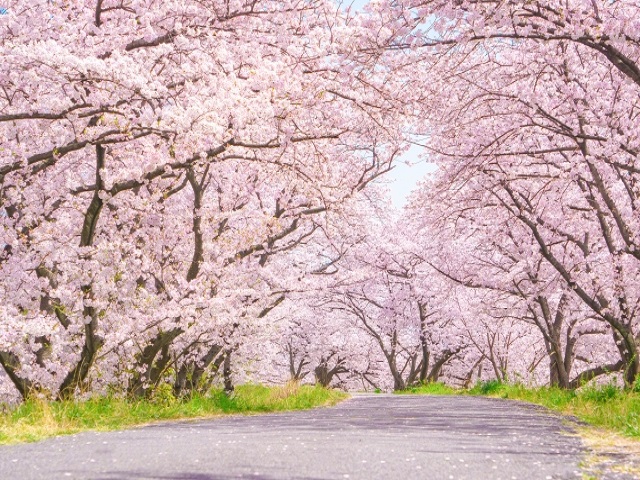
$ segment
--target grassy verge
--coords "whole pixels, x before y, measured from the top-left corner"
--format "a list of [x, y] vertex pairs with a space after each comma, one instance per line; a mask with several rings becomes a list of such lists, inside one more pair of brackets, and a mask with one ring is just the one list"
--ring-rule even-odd
[[35, 441], [58, 435], [75, 433], [86, 430], [113, 430], [157, 421], [209, 417], [236, 413], [249, 414], [253, 413], [308, 409], [313, 407], [333, 405], [348, 396], [344, 393], [313, 386], [299, 386], [292, 383], [281, 387], [268, 387], [256, 385], [245, 385], [237, 387], [234, 396], [230, 398], [220, 391], [213, 391], [208, 395], [178, 400], [168, 395], [154, 399], [134, 401], [117, 398], [97, 398], [84, 401], [47, 402], [36, 400], [32, 400], [0, 414], [0, 444]]
[[429, 384], [409, 389], [406, 393], [445, 395], [457, 394], [472, 395], [478, 395], [524, 401], [540, 405], [567, 415], [572, 415], [589, 424], [617, 432], [624, 435], [640, 439], [640, 393], [633, 391], [623, 390], [614, 385], [608, 385], [597, 387], [584, 387], [578, 391], [570, 391], [548, 387], [531, 389], [521, 385], [513, 385], [496, 382], [487, 382], [479, 384], [468, 390], [459, 390], [440, 384]]

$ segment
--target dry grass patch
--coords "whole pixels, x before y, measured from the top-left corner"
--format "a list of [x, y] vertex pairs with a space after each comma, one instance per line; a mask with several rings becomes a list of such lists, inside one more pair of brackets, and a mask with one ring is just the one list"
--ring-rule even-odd
[[300, 410], [332, 405], [348, 397], [346, 393], [307, 385], [288, 384], [278, 387], [268, 387], [257, 385], [243, 385], [238, 387], [231, 397], [218, 390], [213, 390], [207, 395], [196, 395], [183, 399], [177, 399], [164, 394], [159, 398], [144, 400], [131, 400], [113, 397], [103, 397], [80, 401], [47, 402], [42, 400], [31, 400], [15, 407], [4, 409], [4, 413], [0, 413], [0, 444], [6, 444], [35, 441], [54, 436], [90, 430], [114, 430], [166, 420], [209, 418], [227, 414], [248, 414], [292, 410]]
[[596, 479], [607, 473], [625, 474], [634, 478], [640, 478], [640, 440], [618, 434], [609, 430], [586, 427], [577, 427], [575, 428], [589, 452], [582, 466], [589, 476]]

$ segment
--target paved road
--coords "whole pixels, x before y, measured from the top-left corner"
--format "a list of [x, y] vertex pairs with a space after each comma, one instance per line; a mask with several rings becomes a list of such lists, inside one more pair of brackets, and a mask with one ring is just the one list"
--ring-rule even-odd
[[110, 480], [141, 479], [212, 480], [231, 478], [274, 479], [478, 479], [578, 479], [581, 444], [578, 438], [561, 434], [565, 428], [559, 419], [532, 407], [485, 398], [373, 395], [355, 397], [331, 409], [247, 417], [236, 416], [204, 421], [164, 424], [117, 432], [79, 434], [31, 444], [0, 448], [0, 479], [89, 479]]

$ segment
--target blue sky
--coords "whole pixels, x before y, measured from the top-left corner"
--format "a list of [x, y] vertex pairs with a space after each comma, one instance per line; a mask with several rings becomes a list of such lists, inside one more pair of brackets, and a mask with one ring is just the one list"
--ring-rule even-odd
[[391, 199], [395, 207], [401, 208], [406, 204], [407, 198], [418, 182], [422, 179], [429, 173], [435, 171], [435, 165], [427, 162], [418, 158], [420, 151], [420, 147], [413, 147], [409, 152], [402, 157], [400, 162], [398, 162], [393, 170], [386, 175], [391, 195]]
[[[385, 183], [388, 182], [388, 186], [391, 194], [391, 199], [395, 207], [402, 208], [406, 203], [408, 196], [420, 180], [427, 174], [435, 171], [435, 165], [429, 163], [419, 158], [421, 150], [419, 147], [414, 147], [403, 156], [392, 171], [385, 176]], [[343, 0], [343, 6], [352, 5], [352, 8], [361, 9], [369, 0]]]

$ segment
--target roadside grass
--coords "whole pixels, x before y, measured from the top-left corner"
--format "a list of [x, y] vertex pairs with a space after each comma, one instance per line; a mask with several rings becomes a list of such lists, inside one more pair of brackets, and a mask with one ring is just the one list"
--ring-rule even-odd
[[135, 400], [113, 397], [99, 397], [81, 401], [50, 402], [34, 399], [13, 407], [6, 407], [0, 415], [0, 444], [7, 444], [36, 441], [53, 436], [75, 433], [88, 430], [106, 431], [147, 424], [158, 421], [214, 417], [229, 414], [249, 414], [304, 409], [333, 405], [349, 396], [343, 392], [314, 386], [291, 384], [269, 387], [258, 385], [237, 386], [233, 396], [229, 397], [219, 390], [212, 390], [208, 395], [196, 395], [183, 399], [177, 399], [167, 392], [151, 399]]
[[397, 393], [421, 394], [426, 395], [451, 395], [462, 394], [466, 390], [454, 388], [445, 384], [438, 382], [431, 382], [429, 383], [425, 383], [417, 386], [411, 387], [403, 391]]
[[640, 439], [640, 392], [632, 390], [625, 390], [613, 384], [598, 386], [587, 386], [575, 391], [567, 390], [551, 387], [530, 388], [520, 384], [509, 384], [493, 381], [480, 383], [469, 389], [456, 389], [437, 383], [426, 384], [409, 389], [404, 393], [440, 395], [453, 395], [457, 394], [483, 396], [516, 400], [537, 404], [566, 415], [571, 415], [588, 424], [613, 431], [626, 436]]

